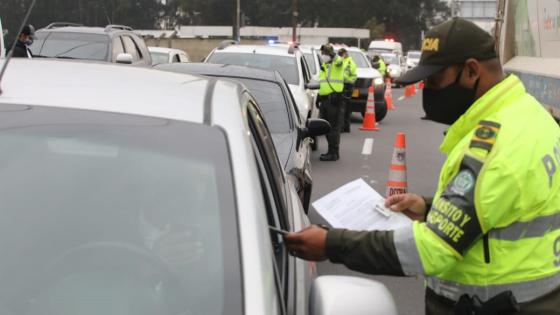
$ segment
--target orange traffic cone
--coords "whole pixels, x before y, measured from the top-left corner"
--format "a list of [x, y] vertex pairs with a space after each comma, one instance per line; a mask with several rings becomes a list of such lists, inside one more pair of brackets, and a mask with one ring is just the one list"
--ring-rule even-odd
[[388, 78], [386, 85], [385, 95], [384, 95], [386, 103], [387, 103], [387, 108], [390, 110], [394, 110], [395, 108], [393, 104], [392, 93], [392, 89], [390, 80]]
[[424, 89], [425, 85], [424, 81], [420, 81], [418, 85], [420, 86], [418, 87], [420, 90]]
[[379, 131], [379, 130], [376, 125], [375, 110], [374, 91], [374, 87], [370, 86], [368, 90], [368, 96], [366, 105], [366, 109], [363, 121], [363, 125], [359, 128], [360, 130], [369, 131]]
[[396, 141], [388, 178], [386, 196], [388, 197], [397, 194], [405, 194], [408, 190], [407, 186], [406, 163], [406, 142], [404, 133], [398, 133], [396, 137]]
[[405, 97], [410, 97], [414, 95], [415, 91], [413, 90], [414, 86], [415, 85], [407, 85], [405, 88]]
[[417, 92], [416, 85], [414, 84], [411, 85], [412, 93], [415, 94]]

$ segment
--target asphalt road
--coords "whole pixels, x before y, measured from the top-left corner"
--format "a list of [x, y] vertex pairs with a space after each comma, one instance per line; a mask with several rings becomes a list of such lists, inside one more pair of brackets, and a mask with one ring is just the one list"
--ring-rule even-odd
[[[421, 104], [421, 91], [412, 96], [401, 101], [396, 100], [403, 95], [404, 89], [393, 89], [393, 96], [396, 109], [389, 112], [386, 118], [378, 124], [380, 131], [374, 132], [365, 132], [358, 129], [361, 124], [361, 118], [358, 114], [354, 114], [351, 133], [342, 135], [341, 143], [340, 160], [336, 162], [319, 162], [319, 155], [327, 151], [327, 144], [325, 138], [319, 139], [319, 150], [312, 155], [312, 174], [314, 182], [312, 202], [341, 186], [355, 179], [362, 178], [381, 194], [385, 193], [389, 167], [391, 160], [396, 134], [403, 131], [406, 135], [407, 147], [406, 155], [408, 170], [407, 174], [409, 191], [423, 195], [433, 195], [437, 186], [439, 170], [446, 157], [438, 149], [443, 137], [446, 126], [419, 119], [424, 115]], [[393, 295], [398, 306], [399, 314], [424, 314], [424, 290], [422, 278], [406, 278], [375, 276], [370, 276], [351, 271], [342, 265], [336, 265], [328, 262], [318, 264], [319, 275], [331, 274], [367, 277], [383, 282], [389, 289]], [[374, 143], [372, 155], [362, 155], [363, 144], [366, 138], [374, 138]], [[313, 223], [326, 224], [324, 220], [311, 208], [310, 218]]]

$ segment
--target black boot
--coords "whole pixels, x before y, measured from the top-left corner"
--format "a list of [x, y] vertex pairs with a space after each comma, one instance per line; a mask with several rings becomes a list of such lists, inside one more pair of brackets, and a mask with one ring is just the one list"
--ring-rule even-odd
[[322, 155], [321, 154], [320, 160], [323, 161], [335, 161], [339, 160], [339, 154], [335, 153], [330, 153]]

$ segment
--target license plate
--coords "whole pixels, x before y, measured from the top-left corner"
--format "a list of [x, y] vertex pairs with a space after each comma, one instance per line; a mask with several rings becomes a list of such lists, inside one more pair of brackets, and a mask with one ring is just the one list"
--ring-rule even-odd
[[358, 98], [360, 94], [360, 93], [359, 89], [354, 89], [352, 93], [352, 97], [354, 98]]

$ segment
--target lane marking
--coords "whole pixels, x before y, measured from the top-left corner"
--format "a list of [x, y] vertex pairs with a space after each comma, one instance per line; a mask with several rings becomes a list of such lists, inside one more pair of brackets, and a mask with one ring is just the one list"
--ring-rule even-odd
[[396, 100], [401, 101], [405, 99], [405, 96], [402, 96], [400, 97]]
[[372, 138], [366, 138], [365, 140], [364, 138], [364, 143], [362, 151], [362, 155], [371, 155], [373, 150], [374, 139]]

